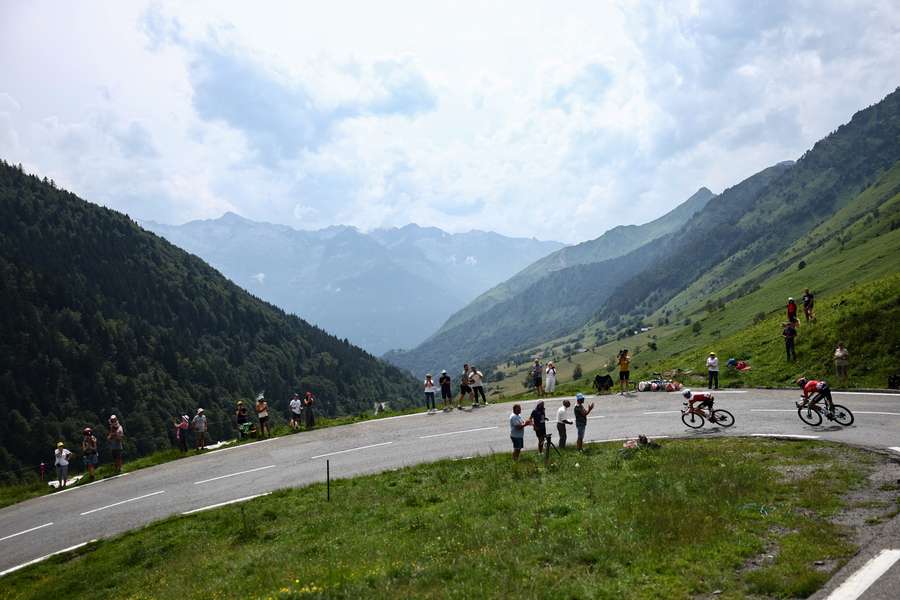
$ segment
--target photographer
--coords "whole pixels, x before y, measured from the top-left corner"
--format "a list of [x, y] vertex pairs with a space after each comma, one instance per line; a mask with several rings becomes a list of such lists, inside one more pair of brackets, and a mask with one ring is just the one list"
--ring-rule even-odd
[[594, 408], [594, 404], [592, 402], [585, 410], [584, 403], [585, 398], [582, 393], [577, 393], [576, 398], [576, 405], [574, 409], [576, 430], [577, 430], [577, 437], [576, 446], [579, 451], [583, 451], [583, 440], [587, 422], [587, 417]]
[[559, 448], [563, 450], [566, 446], [567, 436], [567, 425], [574, 424], [569, 414], [569, 407], [571, 406], [571, 402], [567, 399], [563, 401], [563, 405], [557, 410], [557, 429], [559, 437]]
[[530, 417], [538, 442], [538, 450], [539, 454], [543, 454], [544, 443], [546, 436], [546, 415], [544, 401], [540, 400], [531, 413]]

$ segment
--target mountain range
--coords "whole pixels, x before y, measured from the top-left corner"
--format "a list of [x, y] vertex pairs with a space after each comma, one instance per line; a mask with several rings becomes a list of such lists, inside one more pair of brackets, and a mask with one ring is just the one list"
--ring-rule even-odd
[[433, 227], [421, 227], [414, 224], [364, 233], [352, 227], [335, 226], [319, 230], [297, 230], [287, 226], [253, 221], [229, 212], [219, 219], [193, 221], [176, 226], [144, 221], [141, 225], [205, 260], [250, 292], [378, 355], [393, 348], [413, 347], [435, 331], [447, 317], [489, 288], [547, 254], [564, 247], [562, 243], [504, 236], [493, 232], [476, 231], [452, 234]]

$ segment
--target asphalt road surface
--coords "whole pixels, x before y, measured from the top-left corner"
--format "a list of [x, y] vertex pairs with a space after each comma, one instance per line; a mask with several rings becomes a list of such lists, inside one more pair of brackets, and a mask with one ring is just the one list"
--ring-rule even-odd
[[[473, 410], [414, 414], [307, 432], [214, 451], [33, 499], [0, 510], [0, 573], [48, 555], [94, 540], [109, 537], [174, 514], [184, 513], [280, 489], [324, 480], [327, 459], [333, 478], [343, 478], [441, 459], [511, 451], [508, 426], [511, 402]], [[881, 393], [835, 393], [834, 402], [848, 406], [855, 413], [855, 424], [846, 428], [828, 424], [813, 428], [799, 421], [794, 404], [799, 391], [771, 390], [722, 390], [716, 393], [716, 407], [731, 410], [737, 421], [728, 431], [708, 424], [700, 430], [690, 430], [680, 422], [681, 394], [640, 393], [627, 397], [613, 395], [587, 399], [596, 405], [587, 426], [586, 441], [600, 441], [627, 438], [643, 433], [651, 437], [707, 437], [725, 435], [785, 435], [842, 442], [881, 450], [900, 456], [900, 395]], [[891, 555], [877, 559], [874, 571], [889, 567], [862, 596], [834, 596], [838, 598], [899, 598], [900, 560], [891, 563]], [[876, 556], [880, 548], [869, 548], [847, 566], [828, 588], [832, 588], [851, 575], [859, 562]], [[884, 542], [884, 549], [900, 549], [900, 530]], [[561, 398], [546, 401], [548, 417], [554, 418]], [[534, 435], [526, 431], [526, 450], [537, 448]], [[536, 400], [522, 402], [526, 417]], [[574, 441], [574, 427], [570, 427], [570, 443]]]

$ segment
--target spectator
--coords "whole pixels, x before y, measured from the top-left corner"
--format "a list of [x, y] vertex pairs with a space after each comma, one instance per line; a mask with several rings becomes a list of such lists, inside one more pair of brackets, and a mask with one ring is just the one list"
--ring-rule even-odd
[[462, 404], [466, 396], [471, 394], [469, 367], [469, 364], [464, 364], [464, 369], [460, 379], [460, 393], [457, 405], [458, 410], [462, 410]]
[[557, 376], [557, 371], [553, 361], [548, 361], [545, 373], [544, 389], [547, 394], [551, 394], [555, 391], [555, 387]]
[[432, 413], [436, 411], [435, 400], [435, 390], [436, 388], [431, 373], [425, 375], [424, 387], [425, 403], [429, 413]]
[[483, 373], [473, 366], [470, 370], [469, 377], [470, 375], [470, 384], [473, 396], [473, 406], [478, 406], [478, 400], [480, 394], [483, 405], [487, 405], [488, 404], [484, 390], [483, 383]]
[[569, 408], [572, 404], [567, 398], [558, 410], [557, 413], [557, 429], [559, 437], [559, 448], [563, 449], [566, 447], [567, 435], [567, 425], [574, 424], [569, 414]]
[[98, 442], [90, 427], [86, 427], [83, 431], [83, 437], [81, 446], [82, 450], [82, 459], [88, 472], [88, 476], [90, 480], [94, 480], [94, 472], [98, 462]]
[[718, 384], [719, 367], [718, 360], [714, 352], [710, 352], [707, 359], [708, 377], [708, 389], [718, 389], [719, 382]]
[[304, 400], [304, 407], [305, 425], [308, 430], [315, 428], [315, 418], [314, 411], [315, 397], [311, 391], [307, 391]]
[[55, 453], [55, 465], [57, 474], [58, 490], [66, 487], [69, 463], [69, 459], [73, 454], [65, 448], [63, 442], [59, 440]]
[[119, 422], [116, 415], [111, 415], [108, 422], [109, 428], [107, 437], [108, 445], [114, 464], [114, 472], [118, 474], [122, 471], [124, 443], [124, 431], [122, 426]]
[[834, 363], [837, 377], [846, 385], [848, 377], [849, 357], [849, 353], [842, 342], [838, 342], [837, 346], [834, 352]]
[[452, 391], [451, 387], [452, 381], [451, 377], [448, 375], [446, 370], [442, 370], [439, 380], [442, 398], [442, 407], [445, 411], [452, 408]]
[[526, 426], [530, 425], [530, 422], [521, 417], [521, 406], [518, 404], [514, 404], [509, 420], [510, 426], [510, 435], [513, 446], [513, 460], [518, 461], [520, 453], [524, 446], [524, 430]]
[[797, 316], [797, 306], [793, 298], [789, 296], [787, 306], [787, 314], [788, 322], [795, 324], [799, 323]]
[[290, 419], [289, 426], [295, 431], [299, 429], [303, 420], [303, 402], [298, 393], [294, 393], [289, 403], [290, 413]]
[[621, 389], [620, 395], [625, 395], [629, 388], [630, 366], [631, 357], [628, 353], [628, 349], [622, 349], [619, 353], [617, 358], [619, 369], [619, 377]]
[[546, 415], [544, 401], [540, 399], [531, 413], [530, 420], [534, 429], [538, 442], [538, 453], [543, 453], [544, 442], [546, 437]]
[[806, 322], [815, 321], [814, 310], [814, 295], [810, 292], [809, 288], [806, 288], [803, 295], [801, 299], [804, 309], [804, 313]]
[[255, 411], [257, 415], [259, 423], [259, 433], [258, 437], [268, 437], [271, 433], [269, 425], [269, 418], [268, 405], [263, 394], [259, 394], [256, 400]]
[[788, 362], [796, 361], [795, 342], [795, 338], [797, 337], [797, 333], [795, 323], [791, 322], [783, 323], [783, 329], [782, 334], [785, 340], [786, 353]]
[[584, 407], [584, 396], [580, 393], [576, 393], [576, 405], [574, 409], [576, 430], [577, 430], [577, 437], [576, 446], [579, 451], [583, 451], [583, 440], [586, 428], [588, 416], [595, 406], [592, 402], [586, 410]]
[[173, 424], [175, 428], [176, 440], [183, 454], [187, 452], [187, 431], [189, 427], [189, 420], [187, 415], [183, 415], [180, 417], [174, 417]]
[[195, 435], [196, 447], [196, 451], [198, 452], [206, 448], [206, 440], [208, 428], [208, 421], [203, 408], [198, 408], [195, 416], [192, 421], [192, 427]]
[[538, 398], [542, 397], [544, 395], [543, 382], [543, 366], [538, 359], [534, 359], [534, 363], [531, 372], [534, 387]]
[[246, 435], [247, 427], [249, 420], [249, 413], [247, 408], [242, 400], [238, 400], [235, 414], [238, 430], [238, 438], [241, 439]]

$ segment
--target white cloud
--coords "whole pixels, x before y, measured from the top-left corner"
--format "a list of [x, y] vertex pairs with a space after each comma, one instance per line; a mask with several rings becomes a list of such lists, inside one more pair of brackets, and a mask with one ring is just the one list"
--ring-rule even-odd
[[415, 3], [392, 9], [376, 3], [283, 4], [277, 17], [242, 2], [82, 5], [13, 4], [0, 29], [0, 156], [48, 176], [88, 198], [145, 219], [168, 222], [215, 217], [230, 209], [251, 218], [305, 227], [348, 224], [365, 229], [416, 222], [452, 230], [491, 229], [510, 234], [575, 241], [595, 236], [610, 226], [653, 219], [704, 185], [719, 190], [777, 161], [793, 158], [859, 110], [897, 87], [895, 58], [900, 20], [897, 2], [691, 2], [585, 3], [558, 9], [551, 4]]

